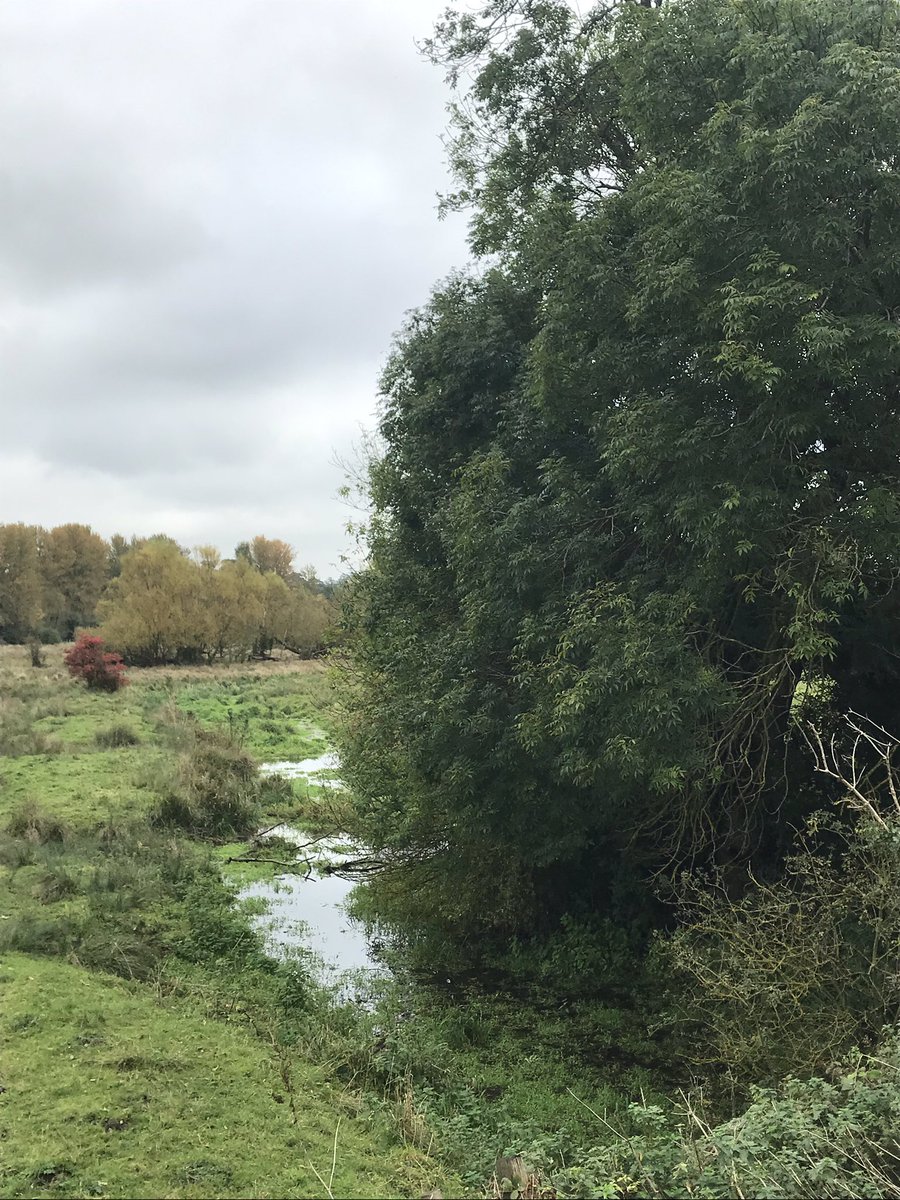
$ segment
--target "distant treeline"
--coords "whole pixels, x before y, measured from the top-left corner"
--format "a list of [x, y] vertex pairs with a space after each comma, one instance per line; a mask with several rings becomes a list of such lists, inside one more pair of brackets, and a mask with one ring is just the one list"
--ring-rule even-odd
[[232, 559], [222, 559], [216, 547], [202, 546], [189, 553], [167, 534], [128, 539], [116, 533], [108, 542], [86, 525], [66, 524], [49, 530], [20, 523], [0, 525], [0, 641], [19, 643], [34, 639], [51, 642], [71, 639], [78, 628], [98, 626], [106, 641], [133, 664], [212, 661], [221, 658], [239, 659], [269, 652], [278, 645], [306, 657], [321, 651], [332, 614], [335, 585], [318, 580], [313, 569], [293, 570], [293, 547], [280, 540], [258, 536], [237, 546]]

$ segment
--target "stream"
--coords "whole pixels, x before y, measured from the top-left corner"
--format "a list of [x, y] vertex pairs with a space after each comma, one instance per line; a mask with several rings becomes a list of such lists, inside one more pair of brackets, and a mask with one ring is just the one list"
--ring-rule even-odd
[[339, 768], [339, 760], [334, 752], [327, 752], [315, 757], [295, 762], [285, 761], [262, 763], [259, 768], [261, 775], [270, 775], [277, 774], [288, 779], [304, 779], [321, 787], [339, 789], [344, 785], [334, 774]]
[[[244, 885], [238, 892], [238, 900], [264, 900], [265, 912], [252, 916], [252, 924], [263, 933], [267, 950], [273, 957], [286, 957], [298, 949], [312, 951], [314, 970], [321, 982], [345, 995], [352, 991], [359, 972], [374, 974], [384, 970], [375, 959], [363, 925], [349, 917], [344, 907], [355, 882], [324, 871], [330, 863], [359, 856], [359, 848], [341, 838], [323, 839], [312, 844], [309, 832], [287, 825], [279, 825], [264, 832], [260, 840], [279, 839], [279, 858], [285, 841], [298, 847], [298, 863], [309, 868], [308, 872], [288, 872]], [[260, 766], [261, 774], [279, 774], [290, 779], [304, 779], [316, 786], [339, 789], [343, 786], [336, 774], [339, 764], [336, 754], [328, 753], [298, 762], [265, 763]]]

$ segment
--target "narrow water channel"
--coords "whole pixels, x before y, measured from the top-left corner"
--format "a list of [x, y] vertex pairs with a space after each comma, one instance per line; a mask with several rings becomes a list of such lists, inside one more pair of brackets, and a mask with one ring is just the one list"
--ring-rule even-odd
[[266, 775], [278, 774], [287, 779], [305, 779], [321, 787], [339, 789], [343, 786], [334, 773], [339, 769], [339, 760], [334, 752], [327, 752], [315, 757], [295, 762], [289, 761], [270, 762], [261, 764], [259, 769], [261, 774]]
[[[265, 912], [252, 918], [254, 925], [263, 933], [268, 952], [276, 957], [285, 957], [299, 948], [311, 951], [322, 983], [344, 990], [344, 980], [350, 972], [377, 972], [382, 969], [374, 958], [364, 927], [349, 917], [345, 905], [355, 883], [325, 870], [329, 864], [358, 856], [359, 848], [339, 839], [328, 839], [311, 844], [308, 832], [286, 825], [280, 825], [266, 831], [264, 836], [296, 845], [300, 871], [281, 874], [245, 885], [238, 893], [239, 900], [260, 899], [265, 902]], [[336, 775], [339, 765], [336, 754], [326, 753], [317, 758], [295, 762], [265, 763], [260, 768], [262, 773], [305, 779], [316, 786], [339, 788], [343, 785]]]

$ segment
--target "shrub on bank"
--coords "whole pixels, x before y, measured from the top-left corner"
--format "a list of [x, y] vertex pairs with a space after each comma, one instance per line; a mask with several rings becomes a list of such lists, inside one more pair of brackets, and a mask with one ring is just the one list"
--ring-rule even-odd
[[847, 832], [843, 855], [830, 846], [808, 844], [788, 862], [784, 880], [755, 886], [739, 903], [722, 894], [693, 884], [683, 911], [684, 922], [665, 947], [663, 955], [683, 983], [675, 1002], [679, 1018], [701, 1029], [697, 1044], [706, 1060], [724, 1064], [738, 1078], [769, 1082], [789, 1072], [811, 1073], [840, 1058], [853, 1045], [867, 1045], [900, 1009], [900, 982], [896, 968], [900, 934], [900, 848], [896, 833], [865, 825]]
[[125, 666], [121, 656], [105, 650], [105, 644], [100, 637], [83, 634], [64, 656], [64, 662], [70, 674], [75, 678], [83, 681], [90, 689], [114, 692], [126, 685], [128, 681], [124, 674]]
[[230, 738], [217, 732], [197, 730], [179, 765], [176, 779], [160, 800], [152, 816], [153, 824], [174, 827], [199, 835], [217, 837], [237, 836], [249, 833], [257, 826], [260, 815], [260, 782], [255, 761]]
[[754, 1088], [751, 1103], [742, 1114], [718, 1126], [710, 1126], [688, 1102], [675, 1125], [657, 1106], [631, 1106], [633, 1130], [554, 1182], [564, 1185], [566, 1195], [710, 1197], [828, 1198], [900, 1198], [900, 1156], [896, 1133], [900, 1122], [900, 1032], [892, 1031], [874, 1056], [860, 1055], [841, 1066], [833, 1065], [828, 1078], [786, 1079], [775, 1089]]
[[276, 980], [275, 994], [280, 994], [279, 966], [264, 955], [261, 938], [233, 906], [233, 896], [204, 851], [140, 825], [104, 828], [101, 837], [54, 828], [43, 814], [24, 810], [6, 826], [6, 837], [0, 840], [0, 860], [14, 870], [27, 865], [37, 870], [28, 894], [42, 907], [15, 913], [0, 924], [0, 951], [65, 957], [81, 965], [136, 980], [157, 979], [169, 960], [214, 966], [226, 960], [241, 971]]

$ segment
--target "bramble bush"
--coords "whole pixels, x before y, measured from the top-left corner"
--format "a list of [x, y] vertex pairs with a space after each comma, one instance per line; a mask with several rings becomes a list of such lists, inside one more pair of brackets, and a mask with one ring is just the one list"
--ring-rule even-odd
[[900, 936], [900, 825], [883, 829], [863, 820], [856, 828], [822, 816], [804, 836], [798, 851], [787, 860], [783, 879], [757, 884], [737, 903], [699, 879], [687, 882], [682, 897], [682, 924], [661, 948], [674, 980], [680, 982], [674, 1007], [680, 1020], [703, 1031], [696, 1039], [698, 1058], [728, 1066], [738, 1077], [768, 1082], [791, 1071], [802, 1075], [822, 1069], [856, 1045], [869, 1046], [883, 1025], [895, 1022], [900, 1008], [900, 983], [896, 968]]
[[88, 688], [99, 690], [114, 692], [127, 685], [128, 681], [124, 674], [125, 666], [122, 658], [119, 654], [107, 651], [103, 639], [98, 636], [83, 634], [64, 656], [65, 665], [72, 676], [85, 682]]
[[700, 1060], [713, 1061], [748, 1079], [767, 1084], [784, 1075], [819, 1072], [856, 1045], [868, 1049], [883, 1027], [896, 1025], [900, 1011], [900, 776], [894, 764], [899, 741], [877, 724], [851, 712], [826, 736], [808, 722], [800, 726], [814, 757], [815, 770], [841, 789], [835, 795], [840, 813], [824, 811], [810, 817], [776, 880], [753, 880], [742, 898], [733, 901], [720, 881], [696, 876], [683, 879], [679, 927], [659, 946], [674, 986], [674, 1007], [680, 1024], [699, 1028]]
[[786, 1078], [773, 1088], [754, 1088], [747, 1110], [722, 1124], [710, 1125], [688, 1097], [680, 1109], [669, 1115], [653, 1104], [631, 1105], [628, 1131], [586, 1156], [582, 1162], [552, 1176], [552, 1183], [569, 1196], [665, 1197], [766, 1197], [772, 1200], [796, 1200], [900, 1197], [900, 1162], [896, 1132], [900, 1111], [900, 1043], [896, 1029], [886, 1031], [875, 1055], [856, 1054], [831, 1067], [827, 1077]]

